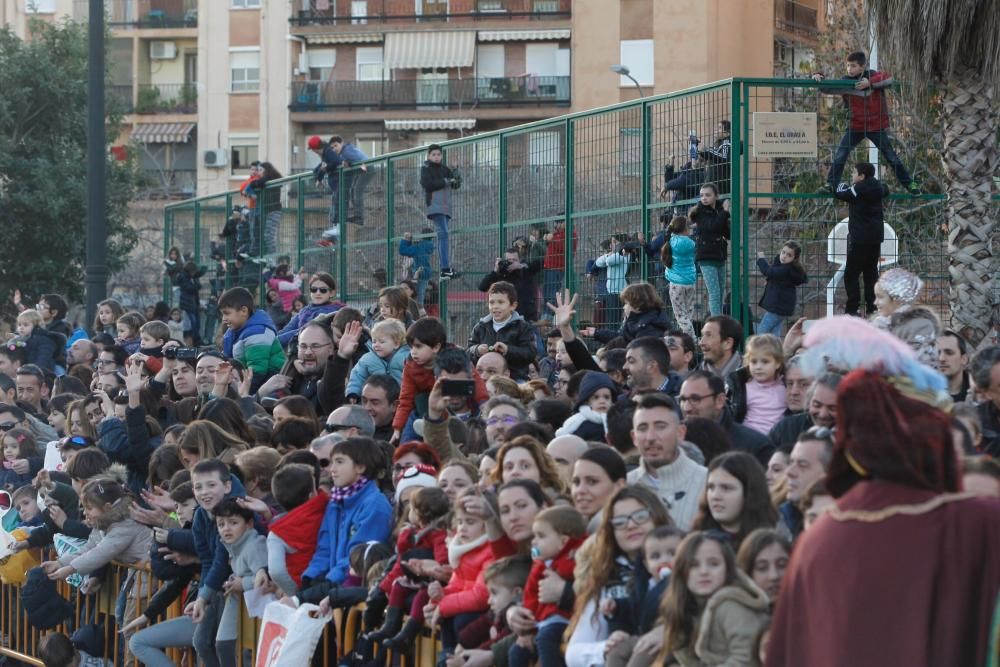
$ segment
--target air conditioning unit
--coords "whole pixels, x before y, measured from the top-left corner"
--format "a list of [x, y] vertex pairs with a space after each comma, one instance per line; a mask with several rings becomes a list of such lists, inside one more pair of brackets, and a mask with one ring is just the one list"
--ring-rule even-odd
[[151, 60], [164, 60], [175, 59], [177, 56], [177, 50], [176, 43], [171, 41], [150, 41], [150, 52], [149, 56]]
[[205, 166], [211, 168], [222, 168], [228, 165], [228, 160], [227, 149], [211, 149], [204, 151], [203, 160]]

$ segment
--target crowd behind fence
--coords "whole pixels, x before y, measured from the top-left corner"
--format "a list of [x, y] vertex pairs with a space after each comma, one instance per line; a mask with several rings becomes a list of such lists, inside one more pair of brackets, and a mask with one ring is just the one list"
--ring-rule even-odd
[[[564, 286], [582, 294], [581, 320], [594, 321], [603, 286], [588, 275], [589, 262], [603, 252], [601, 244], [614, 237], [625, 244], [654, 237], [670, 217], [697, 202], [697, 185], [703, 180], [716, 182], [723, 199], [732, 198], [732, 239], [724, 307], [751, 329], [765, 282], [754, 266], [758, 251], [773, 258], [787, 238], [803, 244], [803, 260], [810, 280], [800, 288], [799, 302], [806, 317], [825, 315], [829, 296], [835, 309], [842, 307], [842, 290], [829, 290], [840, 266], [830, 258], [829, 237], [836, 224], [846, 218], [846, 208], [828, 196], [815, 193], [832, 159], [847, 118], [838, 98], [821, 94], [813, 80], [735, 79], [444, 143], [445, 162], [463, 176], [462, 188], [454, 193], [451, 226], [452, 252], [460, 277], [443, 283], [432, 278], [427, 305], [436, 307], [454, 339], [462, 341], [482, 314], [486, 296], [476, 286], [503, 251], [536, 229], [550, 232], [555, 221], [565, 220], [567, 236], [577, 240], [565, 246]], [[328, 272], [338, 278], [339, 300], [365, 309], [375, 301], [380, 288], [410, 276], [397, 247], [404, 234], [431, 239], [419, 175], [427, 150], [422, 147], [373, 158], [365, 164], [369, 174], [364, 204], [364, 227], [346, 222], [350, 193], [340, 187], [333, 203], [339, 210], [339, 239], [331, 246], [318, 245], [330, 217], [330, 190], [306, 172], [268, 183], [268, 188], [280, 189], [280, 222], [270, 252], [238, 260], [219, 234], [243, 198], [234, 191], [167, 206], [165, 249], [176, 246], [203, 265], [229, 252], [226, 272], [215, 266], [218, 288], [238, 283], [255, 288], [263, 304], [268, 268], [286, 260], [292, 268]], [[884, 168], [879, 175], [893, 190], [885, 217], [899, 237], [899, 256], [886, 260], [917, 272], [927, 283], [926, 301], [947, 321], [947, 234], [943, 227], [945, 205], [941, 187], [926, 167], [937, 150], [938, 136], [898, 100], [900, 95], [889, 95], [896, 149], [924, 191], [912, 196]], [[753, 118], [757, 111], [815, 112], [818, 120], [818, 159], [756, 157]], [[697, 172], [692, 184], [666, 199], [659, 196], [667, 166], [682, 175], [694, 140], [701, 151], [717, 144], [720, 122], [730, 123], [732, 146], [729, 166]], [[666, 293], [659, 260], [635, 249], [627, 274], [628, 283], [651, 279]], [[851, 162], [870, 158], [866, 141], [854, 149]], [[353, 165], [340, 174], [343, 183], [361, 167]], [[700, 291], [697, 310], [707, 315], [707, 301]]]

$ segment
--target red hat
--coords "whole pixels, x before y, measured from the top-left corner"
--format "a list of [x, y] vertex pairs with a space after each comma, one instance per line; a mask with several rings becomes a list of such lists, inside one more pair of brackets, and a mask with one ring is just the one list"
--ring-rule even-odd
[[323, 143], [322, 139], [318, 136], [314, 135], [308, 139], [308, 148], [311, 150], [315, 150], [320, 149]]

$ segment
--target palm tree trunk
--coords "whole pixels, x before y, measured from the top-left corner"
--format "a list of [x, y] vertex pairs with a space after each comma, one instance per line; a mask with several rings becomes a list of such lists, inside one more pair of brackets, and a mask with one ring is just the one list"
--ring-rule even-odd
[[948, 199], [946, 214], [949, 227], [948, 245], [951, 285], [949, 295], [953, 325], [975, 348], [986, 338], [992, 327], [991, 317], [994, 306], [995, 277], [999, 273], [992, 244], [997, 221], [996, 210], [991, 201], [993, 178], [998, 168], [997, 117], [992, 83], [972, 69], [965, 66], [941, 82], [944, 129], [944, 145], [942, 157], [945, 170]]

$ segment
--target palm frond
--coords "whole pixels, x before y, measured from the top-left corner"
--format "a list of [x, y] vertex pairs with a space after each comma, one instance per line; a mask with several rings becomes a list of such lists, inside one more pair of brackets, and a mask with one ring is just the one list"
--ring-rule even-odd
[[926, 91], [926, 82], [945, 79], [965, 67], [970, 67], [987, 81], [997, 83], [1000, 79], [1000, 4], [997, 0], [867, 0], [869, 14], [874, 25], [882, 60], [890, 64], [894, 73]]

